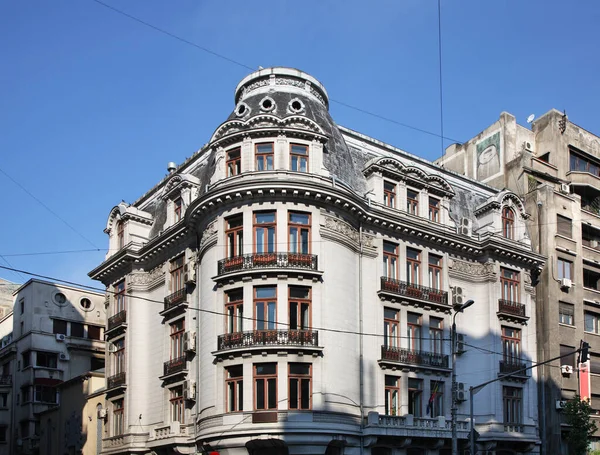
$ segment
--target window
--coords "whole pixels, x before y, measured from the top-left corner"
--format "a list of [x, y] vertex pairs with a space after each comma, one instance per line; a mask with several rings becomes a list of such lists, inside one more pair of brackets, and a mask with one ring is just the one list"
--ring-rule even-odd
[[273, 253], [276, 249], [276, 211], [270, 211], [268, 212], [255, 212], [254, 216], [255, 253]]
[[102, 327], [98, 326], [90, 325], [88, 327], [88, 338], [94, 340], [102, 340], [102, 336], [101, 331], [102, 333]]
[[562, 278], [572, 279], [573, 273], [572, 274], [573, 268], [573, 262], [564, 259], [558, 258], [557, 261], [557, 267], [558, 279], [564, 279]]
[[311, 385], [312, 381], [312, 365], [307, 363], [290, 363], [288, 366], [289, 371], [288, 382], [289, 391], [288, 392], [288, 401], [289, 409], [307, 410], [311, 409], [311, 401], [312, 389]]
[[182, 217], [182, 207], [183, 205], [181, 197], [179, 197], [174, 200], [173, 204], [174, 216], [174, 223], [176, 223], [180, 221]]
[[567, 303], [559, 302], [559, 323], [569, 325], [574, 325], [574, 305]]
[[124, 280], [115, 285], [115, 293], [114, 297], [115, 301], [115, 315], [123, 311], [125, 311], [126, 307], [125, 284]]
[[226, 333], [235, 333], [243, 331], [243, 289], [237, 289], [226, 292], [226, 301], [225, 305], [226, 319]]
[[418, 215], [418, 192], [415, 190], [408, 188], [407, 189], [407, 212], [414, 215]]
[[408, 343], [408, 349], [414, 351], [421, 351], [421, 334], [422, 318], [420, 314], [411, 313], [407, 313]]
[[290, 169], [293, 171], [304, 172], [308, 172], [308, 146], [296, 144], [291, 144], [290, 153]]
[[420, 275], [421, 253], [420, 251], [411, 248], [407, 248], [406, 252], [407, 256], [406, 261], [406, 271], [407, 281], [411, 284], [420, 285]]
[[58, 392], [55, 388], [50, 386], [46, 386], [36, 385], [34, 389], [34, 402], [55, 404], [58, 402], [57, 397]]
[[393, 182], [384, 181], [384, 205], [392, 208], [396, 208], [396, 186]]
[[522, 389], [520, 388], [504, 386], [503, 389], [504, 417], [504, 424], [509, 425], [522, 424]]
[[227, 177], [238, 175], [241, 173], [241, 148], [237, 148], [227, 152], [227, 158], [226, 162], [227, 172]]
[[430, 388], [431, 394], [428, 402], [427, 409], [427, 413], [432, 417], [444, 416], [443, 396], [444, 398], [444, 382], [440, 381], [430, 380]]
[[31, 366], [31, 351], [27, 351], [22, 354], [22, 362], [23, 368], [25, 368]]
[[414, 378], [408, 378], [408, 396], [409, 414], [411, 414], [415, 417], [422, 417], [422, 402], [423, 380]]
[[596, 290], [600, 290], [599, 281], [600, 283], [600, 273], [596, 270], [589, 269], [584, 267], [583, 272], [583, 287]]
[[400, 311], [388, 308], [384, 308], [384, 346], [387, 348], [398, 348], [400, 345], [400, 331], [399, 327], [400, 317]]
[[226, 368], [226, 390], [227, 398], [226, 406], [227, 412], [234, 412], [243, 411], [243, 365], [237, 365]]
[[113, 342], [114, 346], [113, 361], [113, 371], [114, 375], [120, 374], [125, 372], [125, 338], [121, 338]]
[[501, 277], [502, 295], [502, 299], [507, 301], [514, 302], [519, 302], [519, 284], [520, 282], [519, 277], [519, 273], [505, 268], [501, 268]]
[[123, 398], [113, 401], [112, 405], [113, 411], [113, 435], [120, 435], [124, 433], [124, 400]]
[[56, 334], [61, 334], [66, 335], [67, 333], [67, 323], [66, 321], [54, 319], [53, 322], [53, 333]]
[[40, 352], [38, 351], [36, 354], [36, 366], [40, 367], [51, 368], [57, 368], [57, 363], [58, 357], [56, 353]]
[[563, 345], [561, 343], [560, 347], [561, 365], [567, 365], [575, 368], [575, 352], [576, 348], [571, 346]]
[[502, 222], [503, 236], [508, 239], [514, 239], [514, 214], [513, 210], [507, 207], [504, 207], [502, 213]]
[[117, 224], [117, 248], [119, 249], [123, 248], [124, 244], [124, 222], [122, 221], [118, 221]]
[[79, 303], [80, 303], [81, 308], [85, 310], [90, 310], [92, 307], [92, 303], [90, 299], [86, 298], [82, 298]]
[[21, 392], [22, 402], [23, 404], [31, 402], [32, 399], [31, 394], [31, 387], [33, 386], [22, 386], [21, 388]]
[[429, 199], [429, 220], [433, 222], [439, 223], [440, 221], [440, 200], [436, 198], [430, 196]]
[[171, 324], [170, 325], [171, 360], [179, 359], [184, 356], [183, 343], [184, 334], [185, 330], [185, 319], [182, 318]]
[[398, 279], [398, 246], [392, 243], [383, 241], [383, 272], [387, 278]]
[[232, 216], [226, 219], [226, 257], [230, 258], [243, 255], [243, 218], [242, 213], [238, 215]]
[[596, 163], [582, 156], [576, 154], [571, 151], [570, 154], [570, 171], [587, 172], [600, 177], [600, 166]]
[[430, 317], [429, 334], [431, 346], [431, 352], [438, 354], [443, 354], [443, 319], [431, 316], [433, 317]]
[[265, 143], [263, 144], [257, 144], [255, 149], [256, 163], [255, 169], [258, 171], [268, 171], [273, 170], [274, 166], [273, 160], [274, 158], [273, 147], [273, 143]]
[[308, 330], [311, 326], [311, 288], [307, 287], [291, 286], [289, 288], [289, 330]]
[[503, 326], [502, 329], [502, 338], [503, 360], [506, 364], [515, 365], [520, 364], [520, 348], [521, 332], [519, 329]]
[[272, 330], [276, 328], [276, 287], [255, 287], [254, 290], [255, 325], [256, 330]]
[[572, 238], [572, 219], [559, 215], [557, 215], [557, 233], [566, 237]]
[[1, 425], [0, 428], [0, 443], [6, 443], [7, 441], [7, 435], [6, 437], [7, 431], [7, 426], [3, 425]]
[[311, 223], [310, 214], [306, 213], [293, 212], [289, 212], [288, 217], [289, 241], [289, 252], [291, 253], [310, 254], [310, 239]]
[[69, 334], [73, 337], [77, 337], [82, 338], [84, 337], [84, 325], [81, 323], [76, 322], [72, 322], [70, 323], [71, 329], [71, 333]]
[[431, 288], [438, 290], [442, 290], [442, 257], [430, 254], [429, 254], [428, 258], [429, 266], [429, 284]]
[[6, 392], [2, 393], [0, 393], [0, 408], [4, 408], [8, 407], [8, 393]]
[[399, 414], [400, 408], [400, 378], [395, 376], [385, 375], [385, 414], [394, 416]]
[[597, 334], [600, 334], [600, 329], [599, 325], [600, 315], [585, 310], [584, 315], [584, 331]]
[[20, 422], [21, 437], [24, 438], [26, 438], [30, 436], [30, 422], [28, 421], [24, 421]]
[[174, 422], [178, 422], [181, 424], [185, 423], [185, 412], [183, 392], [183, 387], [181, 386], [171, 388], [170, 393], [171, 421]]
[[25, 301], [23, 300], [21, 300], [20, 303], [20, 314], [24, 314]]
[[255, 410], [262, 410], [277, 409], [277, 363], [263, 363], [254, 365], [254, 376]]
[[185, 288], [184, 279], [184, 263], [185, 259], [184, 255], [182, 255], [170, 262], [170, 282], [171, 292], [173, 293], [181, 291]]

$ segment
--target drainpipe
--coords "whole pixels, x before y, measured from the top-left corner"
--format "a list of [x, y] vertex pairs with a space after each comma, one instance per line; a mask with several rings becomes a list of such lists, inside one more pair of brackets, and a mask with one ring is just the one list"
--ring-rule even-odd
[[359, 354], [359, 371], [360, 381], [359, 390], [360, 398], [359, 402], [360, 406], [360, 428], [361, 432], [360, 437], [360, 454], [363, 455], [364, 451], [364, 389], [364, 382], [363, 378], [364, 364], [363, 339], [363, 287], [362, 268], [363, 252], [362, 229], [362, 222], [359, 220], [359, 293], [358, 297], [359, 309], [359, 337], [360, 341]]
[[194, 414], [194, 454], [199, 453], [197, 447], [197, 442], [198, 412], [200, 397], [199, 398], [200, 386], [199, 380], [200, 374], [200, 349], [199, 336], [200, 332], [199, 328], [200, 310], [200, 288], [201, 290], [200, 281], [200, 237], [197, 231], [196, 234], [196, 262], [195, 266], [196, 280], [196, 297], [195, 301], [196, 305], [195, 318], [196, 322], [195, 326], [196, 358], [196, 400]]
[[[541, 375], [542, 379], [540, 382], [541, 396], [541, 411], [540, 426], [541, 452], [544, 455], [547, 455], [546, 438], [546, 392], [547, 388], [545, 384], [547, 371], [546, 365], [542, 365]], [[537, 200], [537, 206], [538, 248], [538, 254], [542, 255], [542, 226], [541, 219], [543, 204], [541, 200]], [[543, 354], [543, 361], [547, 357], [544, 346], [542, 344], [541, 351]], [[536, 301], [537, 299], [537, 292], [536, 294]], [[539, 325], [538, 330], [539, 332]]]

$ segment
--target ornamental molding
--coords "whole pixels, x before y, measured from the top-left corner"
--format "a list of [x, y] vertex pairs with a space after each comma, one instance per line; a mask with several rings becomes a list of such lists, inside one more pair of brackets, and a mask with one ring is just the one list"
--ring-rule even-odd
[[140, 288], [151, 289], [157, 287], [165, 282], [166, 275], [163, 269], [163, 264], [155, 268], [148, 272], [143, 271], [139, 270], [128, 275], [128, 279], [129, 289], [137, 287]]
[[335, 241], [344, 245], [356, 252], [360, 252], [360, 239], [362, 238], [363, 253], [366, 255], [376, 257], [377, 253], [375, 246], [374, 247], [375, 236], [363, 232], [362, 237], [357, 229], [347, 222], [328, 214], [322, 214], [322, 221], [320, 233], [323, 238]]
[[474, 210], [474, 215], [479, 216], [491, 211], [499, 210], [504, 206], [510, 207], [514, 209], [523, 220], [529, 218], [529, 214], [526, 212], [524, 204], [519, 196], [512, 192], [504, 190], [489, 199]]
[[274, 85], [277, 86], [288, 86], [297, 88], [307, 92], [318, 100], [323, 106], [327, 107], [327, 103], [321, 93], [313, 87], [310, 81], [288, 77], [270, 77], [262, 79], [256, 81], [243, 87], [238, 95], [238, 99], [244, 99], [252, 92], [262, 88]]
[[183, 189], [192, 188], [198, 188], [200, 185], [200, 181], [198, 178], [188, 174], [174, 174], [166, 183], [163, 189], [160, 199], [165, 200], [170, 199], [174, 192], [180, 194]]
[[498, 265], [494, 262], [488, 262], [484, 263], [470, 262], [453, 258], [449, 260], [449, 277], [464, 279], [470, 281], [497, 281], [498, 272]]
[[218, 232], [217, 225], [218, 220], [215, 219], [207, 225], [205, 229], [203, 230], [201, 239], [200, 239], [198, 256], [199, 258], [201, 253], [207, 248], [217, 242], [217, 236]]

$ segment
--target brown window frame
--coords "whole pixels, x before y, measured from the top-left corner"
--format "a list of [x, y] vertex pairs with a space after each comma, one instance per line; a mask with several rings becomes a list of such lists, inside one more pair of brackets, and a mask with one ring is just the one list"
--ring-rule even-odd
[[[226, 402], [225, 405], [226, 412], [230, 413], [243, 411], [243, 365], [235, 365], [225, 368], [225, 397]], [[236, 375], [232, 375], [233, 371], [238, 372], [242, 374]]]
[[[263, 363], [253, 364], [254, 411], [276, 410], [278, 406], [277, 367], [277, 362], [267, 362]], [[262, 365], [273, 365], [275, 373], [261, 374], [257, 373], [257, 368]], [[260, 408], [258, 406], [258, 393], [262, 388], [264, 407]], [[269, 394], [270, 384], [273, 384], [275, 393], [274, 400], [271, 400]], [[259, 385], [259, 381], [264, 381], [261, 388]]]
[[502, 297], [503, 300], [518, 303], [520, 303], [520, 273], [506, 268], [502, 267], [500, 276]]
[[[407, 213], [418, 216], [419, 214], [419, 200], [418, 202], [419, 191], [411, 188], [407, 188], [406, 193], [406, 205]], [[410, 193], [414, 193], [414, 197], [409, 197]]]
[[[257, 331], [262, 331], [277, 330], [278, 325], [277, 322], [277, 286], [256, 286], [253, 290], [254, 329]], [[258, 292], [262, 289], [274, 289], [274, 297], [258, 297]], [[273, 304], [274, 310], [274, 316], [273, 321], [269, 321], [269, 310], [270, 304]], [[263, 303], [263, 315], [258, 315], [258, 304]], [[263, 327], [259, 329], [259, 325], [262, 321]]]
[[[312, 288], [307, 286], [288, 286], [288, 307], [289, 329], [301, 331], [310, 330], [312, 326]], [[292, 291], [295, 289], [299, 289], [308, 290], [308, 297], [304, 298], [292, 297]], [[305, 307], [308, 315], [308, 320], [306, 325], [303, 321], [303, 317], [304, 311], [303, 307]], [[296, 307], [295, 311], [296, 315], [295, 321], [292, 318], [293, 310], [294, 304]]]
[[396, 208], [396, 191], [397, 185], [392, 182], [384, 180], [384, 205], [391, 208]]
[[182, 215], [183, 201], [181, 197], [177, 197], [173, 202], [174, 223], [178, 222], [182, 219]]
[[112, 401], [113, 425], [113, 436], [118, 436], [124, 434], [125, 429], [124, 412], [124, 398], [120, 398]]
[[[430, 316], [429, 332], [430, 344], [431, 352], [435, 354], [443, 354], [444, 341], [443, 337], [444, 329], [444, 322], [443, 318], [433, 317], [435, 316]], [[433, 323], [435, 322], [439, 322], [439, 325]]]
[[226, 258], [231, 258], [241, 256], [243, 255], [243, 214], [240, 213], [229, 217], [225, 219], [226, 227], [225, 231], [226, 243]]
[[125, 338], [123, 337], [114, 341], [113, 344], [116, 348], [113, 354], [112, 363], [113, 371], [113, 375], [115, 375], [126, 372], [126, 360], [125, 351], [126, 347]]
[[[421, 284], [421, 258], [422, 251], [412, 248], [406, 248], [406, 279], [409, 284], [417, 285], [417, 286]], [[416, 252], [416, 258], [410, 257], [409, 254], [411, 252]]]
[[[299, 254], [311, 254], [311, 233], [312, 219], [311, 214], [306, 212], [290, 211], [288, 214], [288, 238], [289, 252]], [[308, 223], [306, 224], [292, 221], [293, 215], [308, 216]], [[307, 241], [306, 248], [303, 248], [302, 233], [307, 232]], [[297, 229], [296, 242], [292, 243], [292, 231]]]
[[185, 352], [183, 348], [185, 329], [185, 318], [181, 318], [169, 324], [170, 330], [170, 360], [174, 360], [185, 356]]
[[126, 306], [127, 301], [126, 296], [126, 285], [125, 280], [122, 280], [114, 285], [114, 301], [115, 303], [114, 307], [115, 311], [114, 313], [115, 315], [127, 309]]
[[[255, 171], [274, 171], [274, 142], [264, 142], [255, 144]], [[259, 148], [265, 146], [270, 146], [270, 152], [259, 152]], [[262, 162], [263, 168], [259, 170], [259, 163]], [[269, 157], [271, 158], [271, 162], [269, 167]]]
[[385, 406], [385, 414], [393, 416], [399, 415], [401, 405], [400, 378], [401, 377], [389, 375], [385, 375], [384, 380]]
[[[290, 163], [289, 170], [296, 172], [309, 172], [309, 146], [307, 145], [295, 143], [291, 143], [289, 151], [290, 151]], [[297, 159], [297, 163], [300, 164], [303, 158], [305, 160], [305, 164], [306, 170], [301, 170], [301, 166], [296, 165], [296, 169], [293, 169], [294, 157]], [[305, 149], [306, 153], [302, 154], [294, 152], [294, 147], [301, 147]]]
[[432, 289], [441, 290], [443, 289], [443, 258], [444, 257], [432, 254], [428, 254], [428, 259], [429, 285]]
[[394, 279], [398, 279], [399, 275], [399, 245], [391, 242], [383, 241], [383, 271], [385, 277]]
[[[304, 411], [312, 409], [312, 364], [304, 362], [290, 362], [288, 365], [288, 409], [293, 410], [300, 410]], [[300, 365], [304, 367], [308, 366], [308, 373], [292, 373], [292, 368], [296, 365]], [[303, 382], [308, 381], [308, 396], [307, 398], [303, 392]], [[296, 388], [296, 402], [294, 407], [292, 392]], [[308, 399], [308, 406], [305, 405], [305, 400]], [[295, 385], [293, 381], [297, 381]]]
[[185, 289], [184, 277], [185, 256], [181, 255], [174, 259], [170, 263], [170, 287], [172, 293]]
[[[407, 337], [408, 349], [412, 351], [421, 351], [422, 345], [422, 336], [423, 318], [422, 314], [410, 312], [407, 312]], [[411, 321], [411, 316], [417, 316], [417, 322]]]
[[[428, 212], [430, 221], [438, 223], [440, 222], [440, 211], [441, 201], [440, 199], [435, 197], [429, 196], [428, 203], [429, 201], [429, 210]], [[433, 201], [437, 202], [434, 204], [432, 204], [432, 200]]]
[[[424, 381], [420, 378], [408, 378], [408, 399], [409, 413], [412, 413], [414, 417], [423, 417], [423, 387]], [[418, 388], [410, 386], [418, 383], [419, 387]]]
[[[172, 422], [178, 422], [181, 424], [185, 424], [185, 404], [183, 394], [183, 386], [178, 386], [170, 389], [170, 395], [171, 419]], [[179, 419], [176, 417], [180, 417]]]
[[507, 326], [502, 326], [501, 335], [502, 349], [503, 361], [508, 364], [512, 365], [521, 364], [521, 337], [522, 333], [520, 329]]
[[[396, 309], [392, 308], [384, 307], [384, 346], [387, 348], [400, 348], [400, 311]], [[394, 313], [394, 317], [390, 317], [391, 313]]]
[[505, 425], [523, 425], [523, 389], [519, 387], [503, 386], [503, 420]]
[[502, 234], [504, 238], [510, 239], [514, 239], [514, 234], [515, 212], [509, 207], [504, 207], [502, 211]]
[[[239, 288], [238, 289], [234, 289], [225, 292], [225, 333], [231, 334], [232, 333], [239, 333], [243, 331], [243, 288]], [[235, 297], [239, 297], [236, 299], [231, 299]]]
[[[254, 251], [255, 253], [262, 254], [277, 253], [277, 210], [270, 210], [268, 211], [261, 211], [253, 212], [253, 229]], [[265, 222], [261, 222], [257, 221], [257, 216], [266, 214], [273, 214], [273, 221]], [[258, 251], [259, 247], [258, 239], [260, 235], [263, 235], [263, 251]], [[273, 229], [273, 242], [269, 244], [268, 236], [269, 229]], [[261, 234], [258, 234], [261, 230], [265, 231]]]
[[125, 230], [124, 226], [124, 222], [122, 220], [118, 220], [120, 221], [117, 221], [117, 248], [120, 249], [124, 247]]
[[[226, 153], [226, 176], [229, 177], [235, 176], [241, 174], [241, 147], [237, 147], [229, 150]], [[237, 153], [237, 156], [230, 156]]]

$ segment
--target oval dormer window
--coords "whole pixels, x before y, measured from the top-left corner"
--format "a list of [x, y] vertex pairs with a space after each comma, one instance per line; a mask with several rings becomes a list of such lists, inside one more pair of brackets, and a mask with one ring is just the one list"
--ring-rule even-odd
[[243, 117], [249, 114], [250, 113], [250, 109], [248, 105], [247, 104], [242, 102], [243, 103], [239, 103], [235, 110], [235, 114], [239, 117]]
[[276, 106], [274, 100], [270, 97], [266, 97], [262, 99], [260, 103], [260, 107], [262, 111], [269, 112], [274, 110]]

